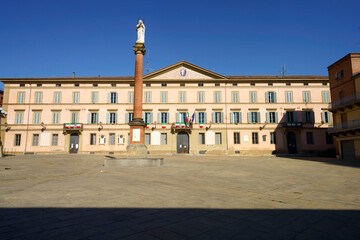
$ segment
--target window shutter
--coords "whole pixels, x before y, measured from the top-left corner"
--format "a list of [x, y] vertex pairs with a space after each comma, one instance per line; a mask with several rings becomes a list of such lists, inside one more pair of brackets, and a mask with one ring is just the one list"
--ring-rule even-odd
[[158, 123], [162, 123], [161, 114], [161, 112], [158, 112]]
[[221, 112], [221, 123], [224, 123], [224, 114], [225, 113]]
[[265, 98], [266, 96], [266, 103], [269, 103], [269, 92], [264, 93], [266, 94]]
[[278, 112], [275, 112], [275, 122], [278, 123]]
[[259, 113], [258, 111], [257, 116], [257, 122], [260, 123], [261, 123], [260, 111]]
[[111, 93], [108, 93], [108, 101], [106, 102], [110, 103], [111, 101]]
[[212, 112], [212, 122], [215, 123], [215, 112]]
[[118, 93], [116, 93], [116, 101], [114, 102], [118, 103]]
[[99, 113], [96, 113], [96, 123], [99, 123]]
[[266, 122], [269, 123], [270, 123], [270, 112], [266, 112]]
[[107, 112], [107, 122], [105, 123], [109, 124], [110, 122], [110, 114], [111, 113]]
[[125, 114], [125, 123], [129, 123], [129, 114], [127, 111]]
[[176, 122], [181, 122], [180, 115], [181, 114], [177, 112], [176, 115]]
[[332, 121], [332, 113], [331, 112], [327, 112], [328, 114], [328, 120], [330, 124]]
[[242, 123], [242, 112], [239, 112], [239, 123]]
[[230, 112], [230, 123], [234, 123], [234, 113], [232, 112]]
[[302, 112], [302, 122], [305, 123], [306, 121], [306, 112]]
[[142, 118], [144, 122], [145, 120], [145, 114], [146, 113], [142, 112]]
[[286, 122], [288, 122], [288, 112], [286, 112], [284, 113], [285, 121]]
[[322, 122], [326, 123], [325, 122], [325, 112], [321, 112], [321, 118]]
[[207, 123], [207, 112], [204, 112], [204, 123]]
[[251, 123], [251, 112], [248, 112], [248, 123]]
[[92, 123], [91, 122], [91, 113], [88, 113], [88, 124]]
[[277, 94], [278, 93], [274, 92], [274, 103], [277, 103]]
[[313, 110], [311, 113], [311, 123], [315, 123], [315, 118]]
[[118, 122], [118, 113], [115, 113], [115, 124], [119, 123]]
[[198, 123], [199, 123], [199, 114], [197, 111], [195, 114], [195, 122]]
[[153, 123], [153, 112], [151, 112], [150, 115], [150, 123]]
[[298, 122], [298, 112], [294, 111], [294, 122]]

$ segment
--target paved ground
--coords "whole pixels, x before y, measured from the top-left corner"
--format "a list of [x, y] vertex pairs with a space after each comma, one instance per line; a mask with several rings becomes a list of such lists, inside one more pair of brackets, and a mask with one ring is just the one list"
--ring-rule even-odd
[[106, 168], [102, 166], [104, 159], [111, 156], [79, 155], [59, 155], [55, 156], [13, 156], [0, 159], [0, 239], [260, 239], [360, 239], [360, 163], [349, 163], [332, 159], [299, 159], [268, 157], [225, 157], [203, 156], [165, 156], [165, 165], [159, 168]]

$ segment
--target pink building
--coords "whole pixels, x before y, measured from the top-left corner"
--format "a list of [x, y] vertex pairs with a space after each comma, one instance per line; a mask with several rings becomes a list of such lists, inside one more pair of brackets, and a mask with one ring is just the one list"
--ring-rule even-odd
[[[183, 61], [144, 76], [144, 92], [143, 117], [145, 122], [149, 124], [146, 130], [145, 140], [151, 154], [156, 153], [228, 154], [254, 155], [280, 153], [323, 154], [334, 149], [332, 139], [327, 133], [327, 129], [332, 122], [329, 106], [330, 96], [327, 76], [225, 76]], [[8, 112], [7, 118], [3, 120], [2, 135], [5, 153], [86, 153], [116, 154], [125, 152], [128, 141], [129, 127], [128, 123], [133, 117], [133, 77], [73, 77], [50, 78], [12, 78], [0, 79], [5, 84], [3, 109]]]

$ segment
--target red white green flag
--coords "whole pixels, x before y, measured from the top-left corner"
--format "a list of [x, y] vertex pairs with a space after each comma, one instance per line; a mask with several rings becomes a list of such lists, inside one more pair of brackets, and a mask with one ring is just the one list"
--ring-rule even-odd
[[81, 124], [80, 123], [76, 123], [76, 128], [81, 128]]
[[149, 123], [146, 123], [146, 128], [149, 128]]
[[162, 123], [162, 128], [166, 128], [166, 123]]
[[178, 122], [177, 121], [175, 126], [178, 127], [180, 126], [180, 123]]
[[199, 126], [201, 128], [203, 128], [203, 123], [200, 123]]
[[183, 121], [181, 124], [181, 128], [184, 128], [185, 127], [185, 123]]
[[70, 125], [70, 128], [74, 128], [75, 126], [74, 122], [73, 124], [72, 122]]

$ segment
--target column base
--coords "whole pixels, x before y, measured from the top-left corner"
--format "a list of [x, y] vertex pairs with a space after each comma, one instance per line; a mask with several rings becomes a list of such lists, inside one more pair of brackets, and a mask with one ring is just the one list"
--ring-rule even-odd
[[147, 148], [145, 144], [131, 144], [127, 146], [127, 158], [135, 158], [142, 159], [147, 158]]

